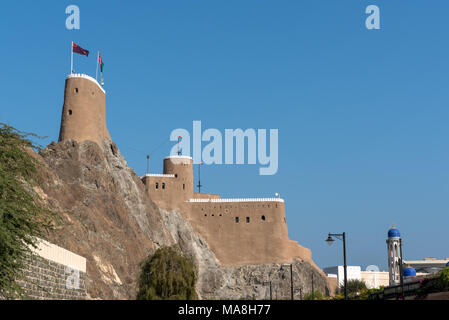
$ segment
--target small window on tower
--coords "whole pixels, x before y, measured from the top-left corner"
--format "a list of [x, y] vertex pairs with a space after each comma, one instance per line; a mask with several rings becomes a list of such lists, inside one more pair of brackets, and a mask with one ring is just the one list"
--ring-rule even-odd
[[78, 88], [75, 88], [75, 93], [78, 93]]
[[158, 189], [159, 187], [159, 185], [157, 181], [155, 184], [155, 188]]
[[239, 217], [235, 217], [235, 222], [238, 223], [239, 223]]
[[250, 217], [246, 217], [246, 223], [249, 223], [250, 221]]
[[70, 108], [68, 111], [69, 115], [72, 115], [72, 110]]
[[263, 215], [262, 214], [261, 218], [264, 222], [266, 219], [267, 218]]
[[162, 183], [162, 189], [165, 189], [165, 183]]
[[185, 190], [185, 184], [183, 184], [183, 190]]

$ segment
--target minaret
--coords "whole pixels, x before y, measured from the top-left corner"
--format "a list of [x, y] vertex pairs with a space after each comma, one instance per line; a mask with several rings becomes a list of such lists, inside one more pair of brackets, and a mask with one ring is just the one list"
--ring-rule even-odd
[[387, 243], [388, 253], [389, 281], [390, 285], [396, 285], [400, 284], [401, 278], [401, 267], [400, 265], [402, 257], [401, 246], [401, 238], [399, 230], [394, 226], [388, 231], [388, 238], [386, 242]]
[[69, 74], [66, 79], [65, 85], [64, 102], [61, 120], [61, 124], [59, 137], [59, 141], [71, 139], [75, 140], [79, 142], [87, 140], [93, 141], [99, 144], [105, 139], [111, 140], [107, 127], [106, 118], [105, 91], [94, 78], [83, 74]]

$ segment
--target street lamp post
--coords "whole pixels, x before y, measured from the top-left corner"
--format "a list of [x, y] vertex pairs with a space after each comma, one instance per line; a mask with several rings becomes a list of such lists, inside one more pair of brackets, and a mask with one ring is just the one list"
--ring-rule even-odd
[[273, 297], [272, 296], [272, 271], [270, 271], [268, 276], [268, 280], [270, 281], [266, 282], [263, 282], [263, 285], [269, 285], [269, 291], [270, 299], [271, 301]]
[[402, 245], [402, 238], [399, 239], [400, 253], [400, 257], [399, 262], [400, 262], [399, 266], [400, 270], [400, 276], [401, 294], [402, 300], [404, 300], [405, 299], [404, 294], [404, 285], [403, 268], [403, 262]]
[[[294, 300], [294, 296], [293, 281], [293, 270], [292, 268], [293, 264], [289, 264], [290, 270], [290, 286], [291, 300]], [[283, 270], [283, 266], [281, 266], [281, 270]]]
[[343, 248], [344, 266], [344, 288], [345, 300], [348, 300], [347, 283], [347, 272], [346, 253], [346, 236], [344, 231], [342, 234], [333, 234], [329, 233], [326, 241], [330, 246], [335, 240], [331, 237], [335, 237], [343, 242]]

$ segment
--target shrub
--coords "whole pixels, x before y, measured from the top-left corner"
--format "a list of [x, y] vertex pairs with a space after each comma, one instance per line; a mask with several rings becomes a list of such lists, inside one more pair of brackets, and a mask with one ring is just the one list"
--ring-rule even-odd
[[441, 289], [445, 291], [448, 290], [449, 290], [449, 267], [447, 267], [441, 271], [438, 282]]
[[421, 281], [421, 285], [417, 292], [418, 296], [424, 296], [430, 293], [433, 293], [447, 291], [449, 290], [449, 267], [446, 267], [446, 268], [439, 272], [436, 277], [428, 278], [424, 279]]
[[187, 257], [181, 254], [178, 249], [171, 247], [159, 248], [155, 253], [144, 260], [141, 264], [141, 270], [138, 281], [138, 287], [137, 300], [159, 300], [163, 299], [174, 300], [190, 300], [197, 299], [195, 288], [197, 277], [195, 266], [193, 262]]
[[27, 138], [31, 136], [38, 137], [33, 134], [24, 133], [6, 124], [0, 123], [0, 297], [7, 299], [13, 299], [26, 296], [24, 291], [16, 282], [23, 278], [23, 261], [26, 255], [34, 255], [29, 247], [36, 247], [38, 239], [35, 237], [43, 237], [46, 230], [52, 227], [53, 213], [44, 206], [38, 195], [31, 191], [31, 187], [37, 184], [39, 162], [27, 150], [32, 149], [39, 150], [40, 148]]
[[304, 296], [304, 300], [321, 300], [325, 299], [324, 295], [319, 291], [316, 291], [308, 293]]
[[[355, 279], [350, 279], [352, 280], [348, 280], [347, 287], [348, 285], [347, 292], [348, 290], [348, 295], [355, 295], [359, 294], [363, 291], [367, 290], [367, 288], [365, 282], [361, 280]], [[344, 284], [342, 284], [339, 288], [339, 293], [344, 294]]]

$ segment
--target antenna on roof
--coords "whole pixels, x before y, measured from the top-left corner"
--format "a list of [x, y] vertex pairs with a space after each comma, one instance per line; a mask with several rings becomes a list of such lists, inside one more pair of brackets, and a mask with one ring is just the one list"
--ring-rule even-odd
[[203, 163], [204, 162], [200, 162], [198, 166], [198, 186], [197, 184], [198, 188], [198, 193], [201, 193], [201, 185], [202, 187], [200, 180], [200, 170], [201, 166]]
[[180, 141], [182, 140], [182, 136], [178, 136], [178, 143], [177, 147], [178, 147], [177, 155], [179, 156], [181, 154], [180, 147]]
[[147, 155], [146, 157], [147, 161], [146, 174], [149, 174], [149, 165], [150, 155]]

